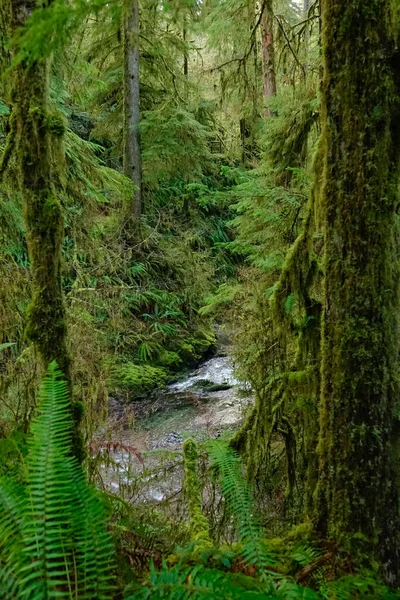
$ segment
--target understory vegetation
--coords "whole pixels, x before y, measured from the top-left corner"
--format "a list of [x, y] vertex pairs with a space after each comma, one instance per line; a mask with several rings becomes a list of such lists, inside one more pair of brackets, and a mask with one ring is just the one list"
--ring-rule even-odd
[[[111, 3], [104, 0], [0, 0], [0, 597], [7, 599], [232, 599], [270, 598], [316, 600], [396, 599], [400, 595], [399, 442], [399, 307], [400, 29], [397, 3], [391, 0], [263, 0], [123, 0]], [[229, 353], [234, 369], [235, 382], [198, 379], [191, 388], [173, 387], [208, 360]], [[166, 444], [149, 444], [150, 430], [168, 422], [171, 410], [193, 420]], [[236, 419], [217, 426], [205, 409], [233, 387]]]

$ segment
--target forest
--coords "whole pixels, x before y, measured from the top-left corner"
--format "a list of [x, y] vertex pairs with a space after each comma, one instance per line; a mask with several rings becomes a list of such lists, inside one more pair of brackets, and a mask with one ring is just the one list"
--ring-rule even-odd
[[0, 598], [6, 600], [213, 600], [396, 600], [400, 593], [400, 0], [0, 0]]

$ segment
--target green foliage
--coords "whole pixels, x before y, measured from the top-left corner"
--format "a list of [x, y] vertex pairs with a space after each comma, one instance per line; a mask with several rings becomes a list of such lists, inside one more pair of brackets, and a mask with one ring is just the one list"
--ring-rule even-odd
[[190, 178], [194, 181], [200, 177], [211, 157], [208, 146], [208, 139], [210, 135], [208, 128], [200, 124], [192, 114], [182, 108], [175, 108], [167, 110], [143, 113], [143, 121], [141, 125], [141, 133], [143, 141], [143, 161], [144, 179], [150, 185], [159, 185], [162, 180], [171, 180], [181, 177], [185, 178], [190, 172]]
[[7, 260], [14, 260], [20, 267], [26, 267], [28, 263], [27, 251], [25, 241], [25, 225], [23, 220], [19, 196], [10, 196], [7, 192], [3, 193], [0, 192], [0, 227], [1, 255]]
[[182, 360], [178, 353], [170, 351], [164, 350], [159, 354], [157, 360], [158, 364], [167, 368], [177, 369], [182, 362]]
[[183, 452], [185, 474], [184, 483], [184, 487], [185, 495], [189, 510], [190, 518], [190, 527], [191, 537], [194, 542], [198, 542], [202, 546], [211, 546], [208, 522], [202, 511], [202, 499], [198, 471], [198, 450], [196, 442], [190, 438], [185, 440], [182, 448]]
[[113, 546], [106, 530], [104, 510], [96, 493], [90, 489], [76, 460], [71, 456], [72, 440], [72, 424], [68, 387], [56, 365], [52, 362], [42, 383], [38, 413], [32, 423], [31, 435], [28, 441], [28, 454], [25, 462], [26, 476], [25, 485], [19, 485], [4, 477], [0, 481], [0, 586], [3, 598], [39, 599], [55, 597], [74, 598], [97, 598], [105, 600], [112, 597]]
[[360, 599], [371, 600], [375, 599], [384, 600], [395, 600], [398, 596], [398, 591], [392, 590], [380, 584], [369, 575], [361, 576], [350, 575], [341, 578], [336, 581], [321, 585], [320, 592], [323, 599], [330, 600], [351, 600]]
[[239, 214], [233, 222], [237, 232], [236, 238], [230, 245], [231, 249], [245, 255], [248, 261], [260, 268], [263, 272], [277, 274], [283, 265], [288, 245], [296, 239], [306, 203], [309, 186], [307, 179], [295, 177], [289, 186], [277, 185], [275, 179], [259, 170], [249, 174], [246, 181], [233, 188], [231, 193], [236, 202], [236, 209]]
[[195, 600], [219, 600], [223, 599], [230, 600], [244, 600], [261, 599], [266, 600], [277, 598], [288, 600], [317, 600], [321, 598], [317, 593], [292, 583], [286, 582], [276, 587], [272, 581], [262, 582], [254, 578], [239, 574], [225, 573], [218, 570], [205, 569], [201, 566], [186, 568], [178, 565], [170, 570], [164, 562], [162, 569], [159, 571], [152, 567], [150, 573], [150, 582], [139, 591], [127, 596], [127, 600], [152, 599], [185, 600], [191, 598]]
[[4, 350], [11, 347], [15, 346], [15, 343], [7, 342], [8, 343], [4, 343], [0, 344], [0, 351]]
[[315, 131], [319, 118], [319, 98], [312, 83], [309, 87], [300, 86], [294, 90], [293, 94], [287, 94], [283, 92], [271, 100], [271, 107], [274, 112], [274, 118], [266, 120], [263, 124], [263, 131], [261, 135], [261, 141], [265, 160], [264, 169], [271, 168], [275, 175], [277, 183], [287, 186], [295, 176], [300, 184], [304, 174], [303, 168], [308, 158], [308, 146], [310, 141], [315, 142]]
[[[234, 548], [210, 548], [206, 521], [202, 511], [196, 447], [185, 442], [186, 492], [191, 515], [192, 539], [207, 547], [201, 556], [191, 548], [175, 568], [151, 569], [150, 580], [138, 588], [136, 598], [303, 598], [350, 599], [394, 596], [371, 579], [352, 576], [329, 582], [322, 549], [309, 544], [305, 530], [298, 538], [266, 543], [251, 489], [242, 476], [244, 468], [258, 480], [263, 521], [280, 532], [311, 513], [317, 425], [315, 407], [319, 392], [319, 341], [322, 237], [318, 228], [321, 216], [307, 205], [312, 184], [311, 163], [319, 130], [320, 43], [317, 34], [319, 2], [313, 2], [306, 16], [301, 13], [300, 2], [274, 2], [278, 92], [269, 104], [273, 116], [263, 119], [260, 22], [264, 5], [231, 0], [140, 2], [140, 93], [145, 215], [134, 229], [126, 218], [127, 203], [133, 185], [122, 174], [122, 86], [121, 3], [54, 0], [40, 6], [11, 42], [4, 31], [7, 6], [1, 13], [0, 66], [9, 66], [9, 50], [19, 47], [13, 66], [32, 65], [49, 57], [49, 113], [43, 121], [54, 138], [65, 132], [62, 152], [52, 151], [51, 159], [65, 228], [61, 265], [70, 347], [74, 349], [72, 370], [73, 394], [82, 393], [88, 439], [96, 427], [110, 388], [122, 391], [127, 398], [148, 394], [154, 387], [163, 387], [178, 370], [194, 364], [215, 344], [213, 319], [227, 323], [235, 344], [235, 363], [241, 380], [250, 382], [256, 394], [255, 407], [232, 442], [247, 455], [243, 469], [236, 454], [222, 445], [210, 445], [211, 471], [219, 476], [226, 531], [241, 539]], [[36, 402], [37, 367], [33, 349], [23, 337], [31, 288], [21, 196], [11, 160], [9, 181], [0, 183], [0, 323], [1, 436], [0, 449], [2, 457], [0, 555], [5, 597], [44, 597], [46, 584], [59, 597], [102, 597], [88, 583], [101, 579], [106, 598], [109, 572], [100, 549], [110, 548], [101, 507], [65, 451], [70, 439], [60, 422], [69, 420], [68, 409], [42, 408], [42, 426], [33, 425], [34, 438], [46, 440], [30, 448], [22, 470], [17, 466], [26, 451], [26, 433]], [[127, 568], [142, 576], [150, 555], [158, 562], [161, 553], [170, 554], [176, 538], [173, 518], [163, 524], [159, 513], [147, 530], [140, 522], [112, 520]], [[9, 77], [1, 81], [0, 118], [0, 151], [13, 120]], [[320, 589], [318, 594], [272, 573], [295, 573], [309, 569], [301, 583]], [[157, 529], [168, 541], [153, 553]], [[320, 187], [321, 165], [316, 160], [315, 195]], [[129, 546], [131, 538], [142, 539], [142, 564], [138, 548]], [[18, 596], [17, 587], [32, 575], [32, 580]], [[187, 567], [185, 560], [206, 562], [203, 566]], [[35, 576], [48, 567], [49, 578]], [[90, 572], [83, 587], [85, 563]], [[52, 438], [63, 440], [63, 450]], [[89, 549], [87, 539], [98, 543]]]
[[222, 308], [222, 309], [228, 304], [230, 305], [234, 299], [236, 295], [241, 289], [239, 285], [235, 285], [224, 283], [218, 288], [217, 292], [210, 296], [205, 299], [206, 304], [202, 307], [199, 312], [204, 315], [213, 314]]
[[10, 113], [9, 109], [2, 99], [0, 99], [0, 117], [3, 117], [9, 115]]
[[228, 509], [234, 518], [238, 534], [243, 545], [242, 555], [248, 565], [256, 567], [260, 575], [265, 574], [274, 563], [273, 558], [263, 542], [263, 533], [257, 517], [255, 505], [250, 487], [242, 475], [242, 465], [239, 455], [232, 450], [228, 445], [220, 442], [209, 442], [208, 450], [212, 465], [217, 471], [223, 495]]
[[[166, 384], [168, 377], [167, 371], [160, 367], [155, 367], [147, 364], [121, 363], [113, 366], [111, 375], [113, 388], [131, 392], [137, 395], [147, 392], [156, 387], [162, 387]], [[144, 359], [149, 358], [147, 354]]]
[[105, 7], [114, 9], [103, 0], [97, 0], [89, 5], [83, 0], [77, 0], [67, 5], [62, 0], [57, 0], [35, 10], [25, 26], [15, 37], [14, 43], [18, 48], [18, 52], [15, 57], [14, 64], [18, 64], [22, 62], [32, 63], [40, 59], [46, 58], [65, 47], [81, 24], [81, 22], [91, 14], [97, 14]]

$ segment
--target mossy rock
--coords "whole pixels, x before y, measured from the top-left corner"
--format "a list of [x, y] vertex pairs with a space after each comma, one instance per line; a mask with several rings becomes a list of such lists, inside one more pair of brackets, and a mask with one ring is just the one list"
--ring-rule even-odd
[[178, 351], [180, 357], [185, 363], [196, 361], [198, 358], [194, 347], [191, 343], [185, 342], [183, 343], [182, 343]]
[[209, 392], [213, 392], [222, 391], [226, 390], [231, 389], [231, 385], [227, 383], [218, 384], [210, 380], [204, 379], [200, 379], [191, 387], [195, 389], [200, 389]]
[[215, 333], [213, 329], [200, 329], [195, 332], [193, 337], [190, 341], [193, 346], [195, 350], [198, 354], [202, 355], [211, 349], [216, 349], [216, 338]]
[[165, 386], [169, 376], [165, 368], [132, 363], [130, 363], [115, 365], [112, 370], [111, 381], [111, 385], [116, 389], [129, 392], [136, 396], [139, 396], [156, 388]]
[[197, 363], [201, 358], [212, 350], [213, 352], [216, 348], [216, 340], [214, 330], [210, 329], [199, 329], [190, 337], [186, 338], [186, 340], [181, 343], [176, 351], [183, 362], [188, 365]]
[[182, 359], [178, 353], [170, 351], [165, 350], [160, 353], [157, 359], [157, 363], [163, 367], [172, 368], [170, 369], [176, 370], [182, 363]]

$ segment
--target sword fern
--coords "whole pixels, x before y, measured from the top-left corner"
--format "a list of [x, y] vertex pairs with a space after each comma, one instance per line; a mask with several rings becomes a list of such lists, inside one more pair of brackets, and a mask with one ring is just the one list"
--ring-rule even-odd
[[49, 367], [41, 386], [38, 414], [32, 422], [25, 469], [25, 485], [14, 483], [7, 478], [0, 478], [0, 596], [5, 600], [45, 600], [53, 598], [88, 600], [107, 600], [112, 597], [113, 544], [106, 528], [105, 515], [99, 498], [86, 482], [83, 470], [71, 454], [72, 424], [68, 386], [54, 361]]

